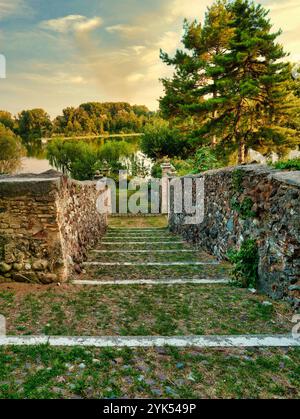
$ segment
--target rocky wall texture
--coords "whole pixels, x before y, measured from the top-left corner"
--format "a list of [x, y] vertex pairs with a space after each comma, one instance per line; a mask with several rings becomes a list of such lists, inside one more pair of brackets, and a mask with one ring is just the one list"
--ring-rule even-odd
[[45, 284], [65, 281], [85, 258], [88, 247], [98, 240], [105, 233], [107, 220], [105, 215], [98, 214], [96, 207], [96, 200], [99, 193], [94, 182], [79, 182], [68, 179], [56, 172], [51, 171], [38, 175], [27, 175], [11, 177], [0, 176], [0, 281], [11, 281], [41, 283]]
[[286, 298], [297, 308], [300, 303], [300, 172], [280, 172], [261, 165], [249, 165], [207, 172], [203, 174], [205, 191], [204, 221], [200, 224], [192, 225], [184, 225], [185, 214], [174, 214], [174, 195], [171, 191], [170, 206], [170, 229], [174, 232], [182, 234], [185, 238], [196, 243], [221, 259], [226, 259], [228, 251], [234, 248], [238, 249], [244, 240], [252, 238], [257, 240], [259, 255], [259, 288], [272, 297], [278, 299]]

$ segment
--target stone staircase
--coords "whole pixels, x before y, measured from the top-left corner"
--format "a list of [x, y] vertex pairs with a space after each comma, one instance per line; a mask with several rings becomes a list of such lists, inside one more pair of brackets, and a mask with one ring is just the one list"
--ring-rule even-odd
[[170, 284], [186, 283], [207, 284], [227, 283], [229, 276], [229, 265], [218, 260], [192, 245], [185, 242], [181, 238], [170, 233], [167, 228], [109, 228], [106, 234], [96, 248], [90, 251], [88, 260], [83, 265], [83, 273], [79, 279], [74, 282], [78, 284], [111, 283], [159, 284], [163, 283]]

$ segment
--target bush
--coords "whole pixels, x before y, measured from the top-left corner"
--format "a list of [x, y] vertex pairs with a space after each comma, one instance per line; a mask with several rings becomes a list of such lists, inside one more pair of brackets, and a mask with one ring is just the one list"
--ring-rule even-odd
[[220, 167], [219, 163], [214, 151], [211, 147], [203, 147], [199, 149], [198, 149], [195, 155], [194, 161], [196, 162], [194, 164], [195, 168], [194, 173], [198, 173], [213, 169]]
[[110, 142], [106, 143], [102, 146], [98, 146], [92, 143], [87, 143], [83, 141], [56, 139], [48, 143], [47, 150], [47, 157], [52, 165], [65, 174], [70, 174], [74, 179], [81, 180], [89, 180], [93, 179], [96, 170], [100, 170], [104, 167], [108, 167], [114, 174], [124, 167], [120, 160], [123, 158], [130, 157], [134, 152], [135, 146], [124, 141], [118, 142]]
[[279, 161], [274, 164], [273, 165], [274, 168], [280, 170], [300, 170], [300, 158], [294, 158], [296, 159], [285, 160]]
[[232, 273], [232, 279], [234, 284], [241, 287], [246, 288], [250, 287], [255, 289], [257, 285], [258, 275], [258, 267], [259, 259], [257, 243], [254, 239], [249, 239], [244, 241], [239, 250], [232, 250], [228, 253], [228, 257], [231, 262], [234, 266]]
[[171, 128], [168, 122], [161, 119], [156, 119], [153, 124], [146, 124], [144, 131], [144, 135], [141, 140], [141, 149], [147, 156], [151, 158], [160, 159], [166, 156], [170, 157], [180, 156], [184, 153], [185, 145], [185, 141], [181, 139], [180, 131], [176, 128]]
[[20, 167], [21, 163], [21, 158], [24, 154], [24, 149], [21, 142], [21, 139], [15, 135], [12, 131], [0, 123], [0, 151], [1, 149], [0, 158], [0, 174], [7, 174], [12, 173]]

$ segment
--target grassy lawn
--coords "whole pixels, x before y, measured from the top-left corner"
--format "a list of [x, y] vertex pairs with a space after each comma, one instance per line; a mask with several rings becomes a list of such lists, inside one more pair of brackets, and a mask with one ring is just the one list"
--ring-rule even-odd
[[229, 278], [229, 267], [222, 265], [210, 265], [190, 266], [186, 266], [136, 266], [126, 267], [118, 266], [117, 267], [109, 266], [98, 267], [100, 266], [89, 267], [87, 273], [82, 275], [82, 279], [101, 279], [105, 280], [120, 279], [137, 279], [144, 278], [142, 279], [187, 278], [200, 278], [204, 279], [209, 278]]
[[115, 253], [103, 253], [91, 252], [90, 257], [93, 261], [100, 262], [121, 262], [133, 262], [137, 263], [150, 262], [198, 262], [200, 261], [211, 262], [215, 261], [215, 258], [202, 252], [197, 252], [196, 249], [193, 253], [191, 252], [180, 252], [180, 250], [170, 253], [159, 252], [139, 253], [118, 253], [118, 249]]
[[0, 348], [0, 398], [81, 398], [85, 399], [96, 398], [255, 398], [300, 398], [299, 382], [300, 378], [299, 349], [257, 349], [203, 350], [193, 349], [179, 350], [175, 348], [139, 349], [119, 349], [52, 348], [45, 346], [31, 348], [31, 347]]
[[225, 285], [200, 286], [192, 285], [124, 286], [84, 286], [64, 285], [60, 287], [51, 286], [47, 287], [30, 285], [11, 285], [3, 286], [0, 295], [1, 314], [6, 315], [8, 334], [27, 335], [33, 334], [86, 336], [103, 335], [117, 335], [129, 336], [158, 335], [169, 336], [182, 335], [243, 334], [276, 333], [290, 333], [292, 326], [292, 313], [289, 306], [282, 302], [273, 302], [272, 307], [261, 304], [268, 298], [260, 295], [253, 295], [248, 291]]
[[167, 227], [168, 223], [167, 216], [154, 216], [140, 217], [109, 217], [109, 227], [118, 228], [158, 228]]

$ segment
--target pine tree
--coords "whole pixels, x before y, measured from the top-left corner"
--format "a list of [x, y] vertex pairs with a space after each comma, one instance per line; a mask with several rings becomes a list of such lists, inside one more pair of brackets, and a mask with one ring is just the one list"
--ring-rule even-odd
[[[213, 146], [217, 145], [217, 149], [231, 153], [238, 151], [238, 162], [244, 164], [249, 147], [266, 152], [278, 150], [281, 154], [299, 143], [299, 114], [300, 104], [298, 95], [299, 85], [291, 78], [291, 69], [282, 46], [276, 41], [281, 32], [271, 32], [272, 25], [268, 17], [268, 11], [250, 0], [235, 0], [230, 2], [217, 1], [207, 12], [203, 26], [194, 21], [191, 25], [186, 24], [184, 46], [192, 52], [191, 56], [184, 52], [178, 51], [174, 60], [163, 54], [162, 58], [170, 65], [175, 65], [176, 70], [173, 80], [164, 80], [166, 95], [161, 100], [161, 106], [165, 114], [173, 109], [184, 116], [191, 116], [199, 120], [199, 129], [193, 133], [201, 144], [210, 141]], [[193, 80], [194, 84], [189, 91], [188, 80]], [[190, 73], [184, 72], [188, 69]]]
[[[228, 2], [225, 0], [219, 0], [210, 8], [208, 8], [203, 26], [196, 20], [190, 23], [186, 20], [184, 24], [184, 30], [183, 43], [185, 51], [177, 51], [174, 58], [170, 58], [167, 54], [161, 52], [161, 58], [168, 65], [175, 66], [175, 73], [172, 79], [162, 79], [165, 92], [165, 96], [160, 99], [160, 108], [164, 117], [171, 118], [185, 118], [189, 115], [198, 126], [208, 120], [216, 117], [216, 112], [207, 113], [197, 111], [198, 107], [204, 104], [205, 100], [205, 90], [212, 81], [214, 77], [208, 74], [207, 68], [213, 64], [213, 58], [215, 54], [224, 53], [227, 49], [229, 40], [232, 35], [233, 31], [228, 24], [230, 16], [226, 7]], [[213, 133], [211, 140], [213, 146], [216, 142], [216, 137]], [[215, 97], [217, 92], [212, 92]]]
[[278, 141], [288, 133], [292, 136], [297, 133], [290, 131], [279, 122], [283, 112], [282, 103], [287, 107], [289, 93], [285, 87], [285, 83], [291, 79], [289, 64], [281, 60], [286, 57], [281, 45], [275, 42], [281, 32], [271, 33], [272, 26], [267, 16], [269, 12], [261, 6], [247, 0], [236, 0], [227, 6], [233, 18], [229, 25], [234, 29], [234, 36], [230, 39], [228, 51], [222, 54], [218, 54], [214, 56], [215, 65], [210, 72], [214, 75], [214, 86], [209, 86], [210, 92], [218, 91], [218, 98], [208, 99], [206, 106], [211, 106], [219, 117], [211, 122], [211, 128], [215, 125], [221, 132], [223, 143], [230, 141], [238, 147], [238, 163], [245, 163], [247, 148], [264, 139]]

